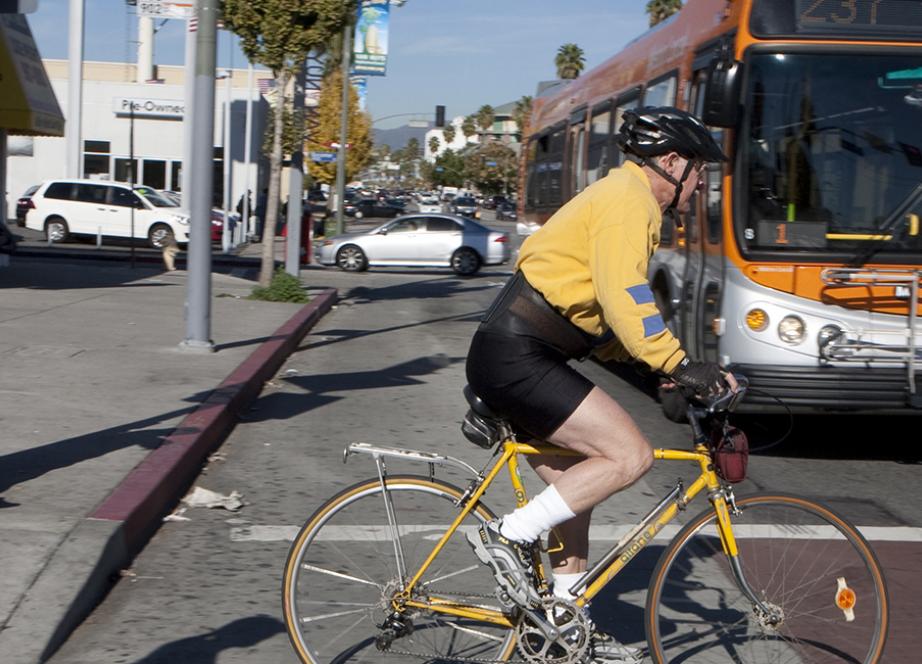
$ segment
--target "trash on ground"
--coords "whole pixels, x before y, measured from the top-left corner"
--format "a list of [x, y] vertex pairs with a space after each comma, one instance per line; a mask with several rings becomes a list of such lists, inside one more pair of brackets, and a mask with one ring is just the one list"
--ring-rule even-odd
[[223, 508], [231, 511], [235, 511], [241, 508], [244, 504], [242, 500], [242, 494], [235, 490], [228, 495], [225, 495], [197, 486], [181, 500], [190, 508], [196, 507]]

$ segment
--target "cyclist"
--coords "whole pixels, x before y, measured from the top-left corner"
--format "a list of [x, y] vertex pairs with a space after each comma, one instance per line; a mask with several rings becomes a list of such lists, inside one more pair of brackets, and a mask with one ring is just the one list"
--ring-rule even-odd
[[[736, 388], [736, 380], [714, 363], [691, 361], [664, 323], [647, 280], [648, 261], [659, 242], [662, 215], [668, 211], [686, 212], [707, 163], [727, 160], [705, 126], [691, 114], [673, 107], [645, 107], [625, 112], [617, 141], [629, 160], [572, 199], [522, 245], [515, 273], [485, 315], [472, 341], [467, 361], [467, 378], [473, 390], [484, 402], [533, 437], [581, 453], [582, 457], [527, 457], [547, 487], [524, 506], [467, 536], [472, 547], [514, 601], [528, 607], [539, 603], [528, 551], [542, 533], [556, 527], [565, 548], [551, 557], [554, 595], [572, 600], [569, 589], [586, 569], [591, 508], [643, 476], [653, 463], [652, 448], [631, 417], [620, 405], [567, 363], [593, 354], [605, 360], [634, 360], [699, 393], [713, 393]], [[594, 633], [593, 649], [595, 661], [636, 661], [632, 652]]]

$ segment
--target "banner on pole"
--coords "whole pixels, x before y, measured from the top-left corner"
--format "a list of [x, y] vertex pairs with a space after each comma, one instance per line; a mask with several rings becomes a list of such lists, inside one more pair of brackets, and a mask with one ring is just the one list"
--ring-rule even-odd
[[362, 0], [359, 5], [354, 42], [353, 56], [353, 73], [362, 75], [381, 76], [386, 75], [386, 66], [388, 42], [389, 0]]

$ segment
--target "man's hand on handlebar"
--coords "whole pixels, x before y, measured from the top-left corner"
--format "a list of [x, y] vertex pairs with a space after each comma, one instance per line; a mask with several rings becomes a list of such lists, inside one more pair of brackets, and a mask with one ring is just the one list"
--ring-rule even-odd
[[739, 389], [739, 384], [733, 374], [722, 370], [718, 364], [711, 362], [705, 362], [693, 361], [686, 357], [679, 364], [669, 377], [680, 386], [688, 389], [701, 397], [711, 397], [719, 395], [727, 391], [735, 394]]

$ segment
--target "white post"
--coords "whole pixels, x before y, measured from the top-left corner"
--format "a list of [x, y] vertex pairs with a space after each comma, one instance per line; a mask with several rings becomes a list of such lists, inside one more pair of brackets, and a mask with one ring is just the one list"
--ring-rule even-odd
[[185, 109], [183, 120], [183, 153], [181, 177], [181, 206], [187, 211], [191, 210], [190, 196], [192, 173], [191, 167], [193, 136], [193, 121], [196, 45], [196, 14], [194, 10], [192, 15], [186, 22], [185, 54], [184, 59], [184, 87]]
[[81, 139], [82, 117], [82, 71], [84, 48], [84, 0], [70, 0], [69, 9], [69, 25], [68, 109], [65, 132], [66, 138], [66, 169], [67, 177], [78, 178], [82, 176], [82, 150]]
[[138, 54], [137, 59], [136, 82], [141, 83], [154, 79], [153, 64], [154, 36], [154, 21], [153, 17], [147, 16], [139, 16], [138, 23]]
[[[253, 91], [254, 83], [254, 68], [252, 62], [248, 62], [247, 97], [245, 124], [245, 143], [244, 147], [245, 173], [245, 192], [253, 191], [254, 196], [256, 192], [255, 183], [251, 183], [252, 173], [252, 140], [251, 136], [252, 130]], [[243, 228], [243, 241], [247, 241], [250, 235], [249, 220], [252, 213], [250, 209], [250, 196], [245, 194], [243, 209], [243, 217], [241, 221]]]
[[223, 180], [224, 184], [223, 191], [223, 211], [222, 252], [228, 254], [232, 243], [229, 226], [229, 216], [231, 209], [231, 183], [230, 179], [231, 167], [230, 133], [231, 83], [232, 71], [228, 69], [225, 74], [225, 101], [223, 111]]

